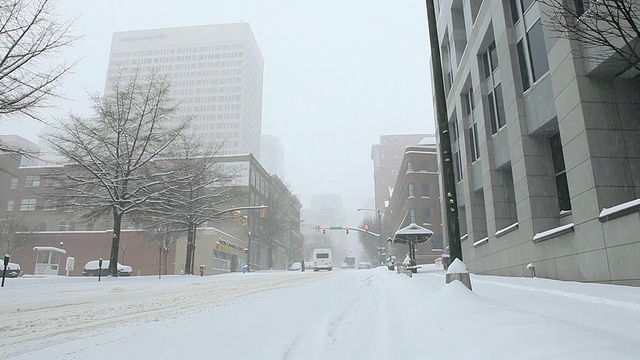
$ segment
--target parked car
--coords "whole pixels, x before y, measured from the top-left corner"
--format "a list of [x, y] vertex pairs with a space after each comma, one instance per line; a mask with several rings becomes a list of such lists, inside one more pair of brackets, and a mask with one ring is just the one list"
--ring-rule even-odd
[[289, 270], [293, 271], [297, 271], [301, 270], [301, 262], [293, 262], [289, 268]]
[[[109, 275], [109, 268], [110, 260], [103, 260], [101, 268], [99, 265], [99, 260], [91, 260], [84, 266], [83, 273], [84, 276], [98, 276], [99, 273], [101, 277]], [[132, 267], [127, 265], [123, 265], [119, 263], [117, 265], [118, 272], [118, 276], [128, 276], [132, 275]]]
[[[20, 276], [21, 270], [20, 265], [16, 263], [9, 262], [7, 268], [7, 270], [6, 277], [10, 277], [14, 278]], [[4, 260], [0, 259], [0, 277], [2, 276], [2, 272], [4, 269]]]
[[372, 269], [372, 265], [371, 262], [359, 262], [358, 265], [358, 269]]

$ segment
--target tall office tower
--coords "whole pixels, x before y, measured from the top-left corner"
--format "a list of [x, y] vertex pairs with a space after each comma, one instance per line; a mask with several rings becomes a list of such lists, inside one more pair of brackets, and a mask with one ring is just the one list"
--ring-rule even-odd
[[[631, 64], [621, 63], [612, 49], [595, 48], [576, 39], [568, 39], [550, 27], [559, 20], [551, 19], [550, 8], [540, 1], [527, 0], [511, 1], [496, 0], [470, 1], [439, 1], [437, 19], [447, 106], [448, 129], [438, 129], [437, 135], [447, 130], [451, 137], [453, 161], [458, 201], [442, 207], [450, 214], [455, 213], [459, 220], [463, 259], [469, 270], [476, 273], [519, 276], [530, 275], [534, 265], [536, 276], [567, 280], [640, 285], [637, 257], [640, 252], [640, 216], [640, 128], [637, 121], [640, 108], [640, 80]], [[600, 2], [576, 0], [570, 3], [583, 11], [601, 11]], [[614, 46], [626, 46], [614, 33], [606, 33]], [[599, 56], [589, 56], [594, 50]]]
[[122, 71], [132, 71], [136, 69], [145, 73], [155, 69], [170, 76], [172, 83], [171, 96], [181, 103], [180, 115], [193, 116], [191, 129], [209, 142], [224, 143], [222, 154], [252, 153], [259, 159], [261, 135], [263, 77], [263, 66], [264, 60], [248, 23], [225, 24], [119, 32], [113, 33], [107, 76], [107, 80]]
[[381, 135], [379, 144], [372, 145], [371, 155], [374, 165], [374, 183], [375, 207], [384, 211], [387, 206], [391, 195], [391, 191], [396, 181], [406, 146], [417, 145], [424, 139], [429, 136], [433, 137], [433, 135], [419, 134], [399, 134], [397, 135]]

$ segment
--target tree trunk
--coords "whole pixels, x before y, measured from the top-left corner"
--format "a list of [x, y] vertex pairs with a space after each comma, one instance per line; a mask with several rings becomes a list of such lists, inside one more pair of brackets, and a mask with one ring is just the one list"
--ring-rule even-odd
[[195, 250], [195, 224], [190, 224], [188, 228], [187, 246], [186, 251], [186, 257], [184, 273], [189, 275], [193, 274], [193, 270]]
[[273, 267], [273, 260], [272, 256], [273, 252], [273, 245], [274, 244], [270, 243], [267, 249], [267, 267], [268, 269], [272, 269]]
[[113, 230], [111, 250], [110, 259], [109, 272], [112, 277], [118, 277], [118, 272], [117, 268], [119, 252], [119, 244], [121, 232], [121, 226], [123, 214], [114, 209], [113, 214]]

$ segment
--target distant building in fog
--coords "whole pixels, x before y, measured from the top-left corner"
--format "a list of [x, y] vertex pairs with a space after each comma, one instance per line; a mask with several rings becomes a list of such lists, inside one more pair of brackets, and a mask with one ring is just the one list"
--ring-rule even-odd
[[221, 155], [251, 153], [260, 159], [263, 79], [263, 57], [248, 23], [225, 24], [119, 32], [113, 33], [107, 76], [107, 81], [122, 70], [130, 72], [136, 69], [146, 72], [157, 70], [170, 76], [172, 80], [172, 97], [181, 103], [180, 115], [193, 116], [192, 130], [210, 142], [225, 143]]
[[388, 202], [390, 198], [390, 191], [394, 186], [405, 149], [408, 145], [415, 145], [421, 142], [425, 137], [434, 135], [418, 134], [402, 134], [398, 135], [380, 135], [380, 144], [373, 144], [371, 152], [371, 158], [374, 164], [374, 181], [375, 207], [383, 211], [388, 206]]
[[271, 135], [262, 135], [260, 157], [260, 161], [264, 168], [270, 173], [276, 175], [281, 179], [284, 179], [284, 148], [279, 138]]

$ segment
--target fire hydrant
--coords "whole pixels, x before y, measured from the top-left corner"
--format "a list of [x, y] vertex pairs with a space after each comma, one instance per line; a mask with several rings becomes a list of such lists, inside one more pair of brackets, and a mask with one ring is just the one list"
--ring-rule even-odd
[[200, 272], [200, 276], [204, 276], [205, 270], [206, 270], [206, 266], [204, 265], [200, 265], [199, 268]]

